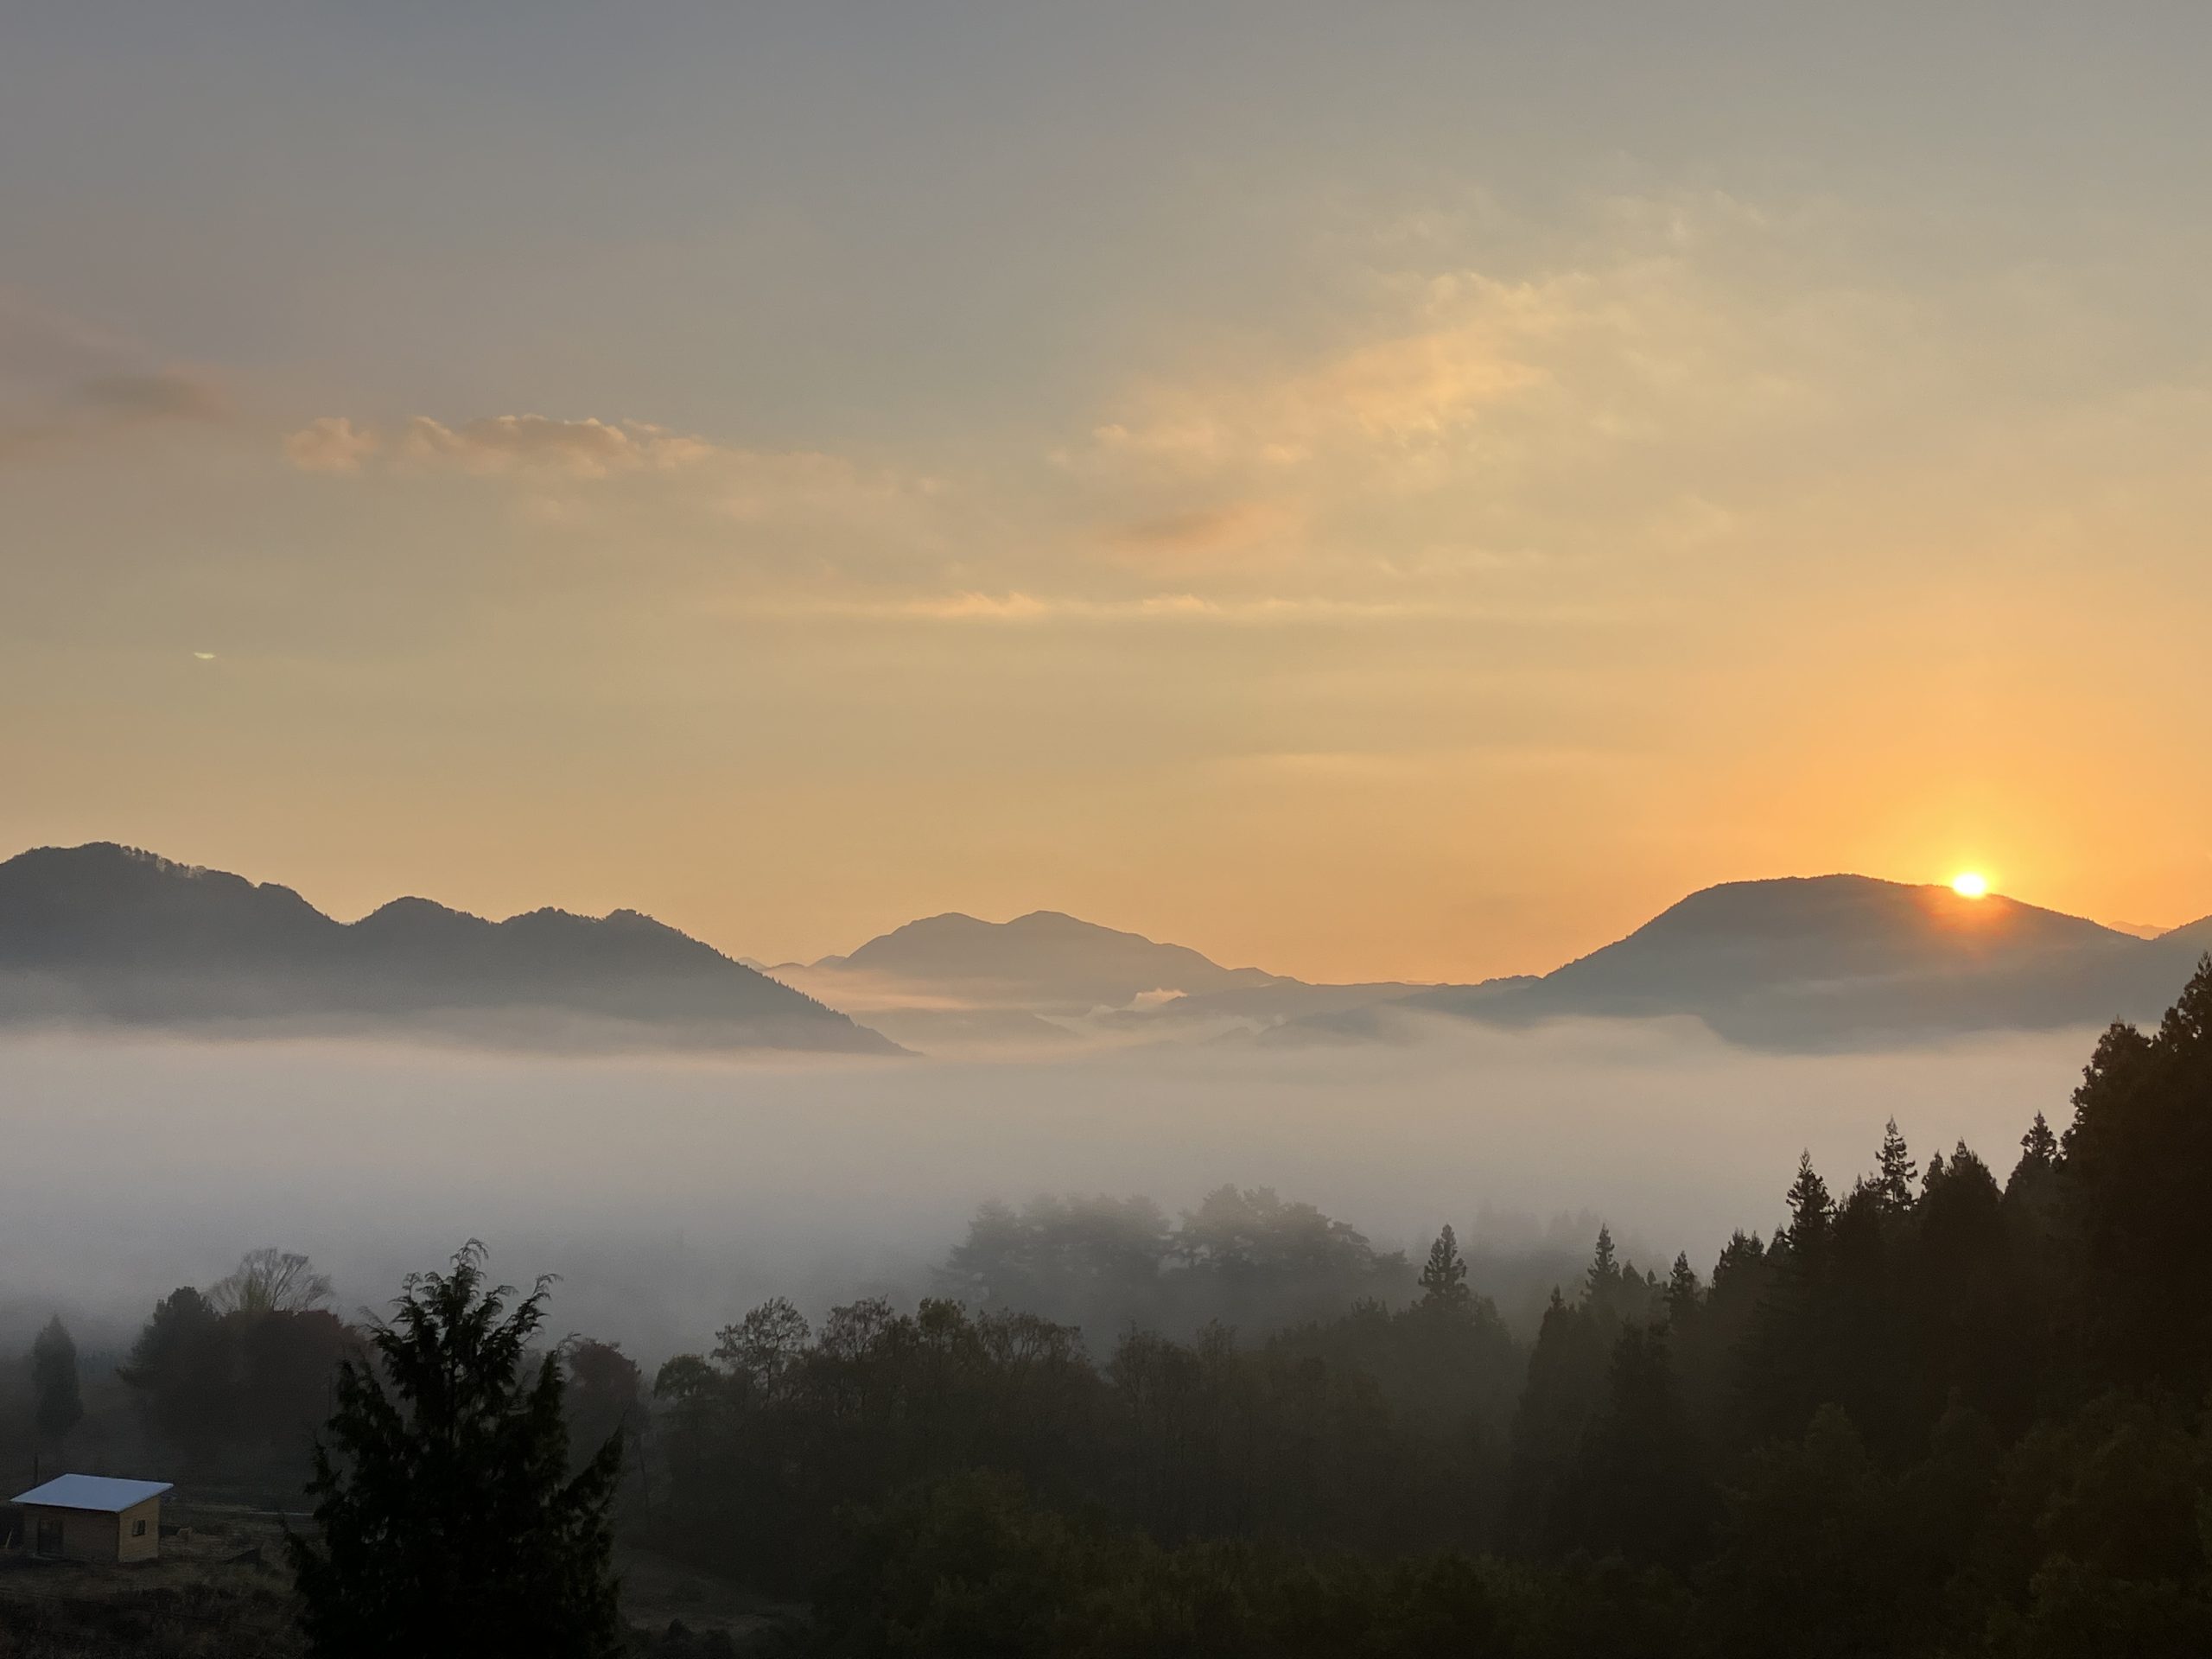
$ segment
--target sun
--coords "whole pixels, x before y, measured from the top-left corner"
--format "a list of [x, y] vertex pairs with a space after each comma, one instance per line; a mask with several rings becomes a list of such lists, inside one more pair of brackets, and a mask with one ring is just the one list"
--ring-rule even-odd
[[1987, 879], [1979, 872], [1967, 871], [1958, 874], [1952, 879], [1951, 885], [1955, 892], [1961, 896], [1971, 899], [1978, 899], [1986, 896], [1988, 891]]

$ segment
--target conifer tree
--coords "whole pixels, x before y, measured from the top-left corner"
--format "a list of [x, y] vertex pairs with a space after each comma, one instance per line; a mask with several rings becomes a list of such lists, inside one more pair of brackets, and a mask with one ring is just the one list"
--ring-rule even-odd
[[546, 1354], [528, 1376], [527, 1348], [543, 1325], [548, 1280], [510, 1307], [512, 1287], [485, 1286], [481, 1246], [473, 1242], [454, 1257], [449, 1273], [410, 1276], [391, 1317], [370, 1332], [378, 1363], [340, 1365], [337, 1410], [315, 1453], [315, 1535], [289, 1539], [312, 1651], [321, 1659], [442, 1654], [606, 1659], [620, 1649], [609, 1509], [620, 1466], [619, 1433], [571, 1477], [559, 1357]]
[[1792, 1251], [1801, 1255], [1817, 1247], [1826, 1236], [1833, 1214], [1834, 1205], [1824, 1180], [1815, 1173], [1808, 1151], [1802, 1153], [1797, 1173], [1788, 1192], [1787, 1202], [1792, 1220], [1785, 1234]]
[[1472, 1294], [1465, 1283], [1468, 1269], [1458, 1249], [1453, 1229], [1446, 1223], [1433, 1244], [1419, 1279], [1422, 1292], [1419, 1306], [1432, 1313], [1462, 1313], [1472, 1307]]
[[1698, 1276], [1684, 1251], [1675, 1257], [1666, 1288], [1665, 1298], [1670, 1327], [1680, 1332], [1695, 1314], [1701, 1299], [1701, 1288]]
[[1630, 1325], [1616, 1339], [1610, 1356], [1605, 1402], [1579, 1448], [1568, 1524], [1574, 1542], [1594, 1552], [1686, 1567], [1701, 1555], [1713, 1503], [1697, 1468], [1696, 1448], [1680, 1397], [1665, 1329]]
[[34, 1397], [34, 1423], [39, 1440], [49, 1445], [58, 1443], [83, 1417], [76, 1346], [57, 1314], [37, 1333], [27, 1357]]
[[2153, 1035], [2116, 1025], [2103, 1036], [2075, 1095], [2075, 1117], [2064, 1140], [2064, 1166], [2082, 1227], [2091, 1317], [2099, 1356], [2120, 1381], [2157, 1381], [2193, 1398], [2212, 1385], [2212, 1309], [2201, 1296], [2175, 1294], [2176, 1267], [2201, 1253], [2204, 1191], [2212, 1156], [2212, 957], [2207, 957]]
[[1914, 1179], [1917, 1170], [1894, 1116], [1887, 1121], [1875, 1183], [1884, 1212], [1898, 1215], [1910, 1209], [1914, 1200]]
[[1595, 1243], [1592, 1262], [1586, 1274], [1586, 1302], [1597, 1303], [1604, 1301], [1618, 1282], [1621, 1275], [1609, 1226], [1602, 1224]]
[[2061, 1142], [2041, 1112], [2037, 1113], [2031, 1128], [2020, 1138], [2021, 1154], [2005, 1187], [2005, 1198], [2018, 1205], [2021, 1213], [2037, 1216], [2037, 1226], [2047, 1231], [2062, 1200]]

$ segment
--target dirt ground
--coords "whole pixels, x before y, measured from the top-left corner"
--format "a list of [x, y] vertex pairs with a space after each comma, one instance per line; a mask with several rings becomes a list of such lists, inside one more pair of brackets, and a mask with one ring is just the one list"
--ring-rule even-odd
[[658, 1632], [677, 1621], [696, 1633], [722, 1631], [737, 1639], [763, 1630], [794, 1611], [766, 1602], [733, 1585], [649, 1552], [618, 1548], [615, 1562], [622, 1580], [622, 1607], [626, 1622], [646, 1632]]
[[[242, 1505], [172, 1503], [164, 1509], [161, 1559], [129, 1567], [40, 1561], [0, 1552], [0, 1659], [297, 1659], [303, 1653], [283, 1546], [284, 1516]], [[696, 1637], [719, 1634], [736, 1643], [773, 1625], [791, 1611], [766, 1603], [730, 1584], [643, 1550], [618, 1549], [624, 1617], [647, 1651], [675, 1623]]]

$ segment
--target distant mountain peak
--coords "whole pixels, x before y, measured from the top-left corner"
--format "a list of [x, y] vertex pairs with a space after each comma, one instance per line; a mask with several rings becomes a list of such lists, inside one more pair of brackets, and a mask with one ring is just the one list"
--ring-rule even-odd
[[1226, 969], [1196, 950], [1096, 924], [1059, 911], [1039, 909], [999, 923], [955, 912], [918, 918], [869, 940], [846, 956], [822, 958], [811, 965], [817, 972], [863, 976], [982, 1004], [1077, 1014], [1101, 1007], [1125, 1007], [1143, 994], [1165, 991], [1191, 994], [1276, 982], [1276, 976], [1252, 969]]
[[2089, 920], [1997, 894], [1969, 898], [1944, 885], [1902, 883], [1852, 874], [1723, 882], [1689, 894], [1624, 937], [1503, 995], [1479, 997], [1445, 988], [1408, 998], [1406, 1005], [1514, 1023], [1544, 1018], [1690, 1015], [1739, 1040], [1788, 1046], [1845, 1046], [1910, 1034], [2099, 1023], [2163, 1004], [2180, 981], [2166, 983], [2171, 951]]
[[486, 919], [423, 897], [410, 895], [391, 899], [351, 925], [363, 928], [375, 925], [391, 925], [443, 920], [457, 924], [482, 923]]
[[443, 1035], [530, 1028], [569, 1039], [582, 1021], [629, 1041], [897, 1052], [896, 1046], [809, 997], [633, 909], [596, 919], [550, 906], [494, 922], [415, 896], [392, 900], [350, 925], [334, 920], [289, 888], [188, 866], [111, 842], [72, 849], [37, 849], [0, 863], [0, 1020], [105, 1020], [150, 1024], [363, 1021], [434, 1027]]

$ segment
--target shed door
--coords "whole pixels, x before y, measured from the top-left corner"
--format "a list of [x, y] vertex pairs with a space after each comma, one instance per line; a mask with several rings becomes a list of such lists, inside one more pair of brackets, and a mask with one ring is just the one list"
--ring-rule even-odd
[[34, 1552], [41, 1555], [60, 1556], [63, 1550], [63, 1521], [60, 1516], [40, 1515], [36, 1521], [36, 1540]]

